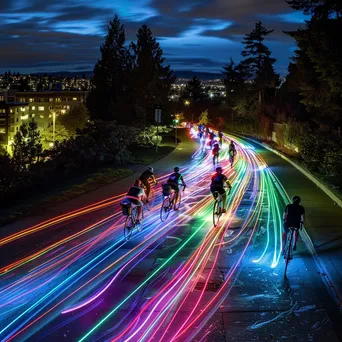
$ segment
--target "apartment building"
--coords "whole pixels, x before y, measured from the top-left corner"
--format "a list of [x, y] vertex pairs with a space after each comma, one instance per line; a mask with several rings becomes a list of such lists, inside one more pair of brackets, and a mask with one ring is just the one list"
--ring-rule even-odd
[[8, 96], [7, 92], [0, 92], [0, 145], [5, 148], [7, 152], [11, 153], [12, 149], [11, 147], [15, 133], [19, 130], [20, 125], [21, 125], [23, 120], [27, 115], [29, 108], [28, 103], [22, 102], [17, 102], [14, 96]]
[[20, 102], [27, 102], [29, 106], [28, 113], [27, 111], [28, 118], [34, 118], [40, 128], [45, 128], [51, 124], [54, 116], [57, 117], [66, 113], [73, 106], [77, 104], [84, 103], [89, 92], [79, 91], [44, 91], [42, 92], [16, 92], [16, 99]]

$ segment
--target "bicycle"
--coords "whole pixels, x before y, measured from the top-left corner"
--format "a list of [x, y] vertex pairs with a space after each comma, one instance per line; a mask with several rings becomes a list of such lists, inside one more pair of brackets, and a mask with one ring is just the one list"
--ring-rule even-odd
[[[158, 183], [156, 182], [152, 182], [154, 183], [150, 183], [150, 192], [148, 200], [145, 205], [146, 205], [146, 209], [150, 211], [153, 208], [155, 199], [155, 193], [154, 186]], [[144, 186], [144, 190], [146, 194], [146, 186]]]
[[[222, 196], [218, 191], [214, 191], [213, 195], [215, 200], [214, 199], [213, 216], [213, 222], [215, 228], [218, 224], [219, 220], [222, 215], [223, 207], [223, 201]], [[229, 190], [228, 195], [229, 197], [230, 191], [230, 190]], [[224, 188], [226, 188], [225, 186]]]
[[[177, 210], [180, 206], [181, 202], [181, 191], [178, 192], [178, 200], [176, 204], [175, 202], [176, 198], [176, 193], [168, 184], [164, 184], [162, 185], [163, 189], [164, 200], [163, 200], [160, 212], [160, 218], [163, 223], [168, 217], [173, 207]], [[184, 191], [186, 186], [183, 185], [183, 193]]]
[[284, 277], [286, 277], [286, 274], [289, 262], [292, 260], [293, 256], [293, 238], [295, 230], [297, 233], [300, 228], [294, 227], [289, 227], [289, 229], [291, 230], [291, 234], [290, 231], [287, 235], [287, 237], [283, 252], [284, 257], [285, 261], [285, 264]]
[[138, 232], [141, 232], [143, 228], [143, 224], [144, 214], [143, 209], [139, 222], [137, 222], [138, 211], [138, 207], [136, 204], [132, 209], [132, 204], [127, 202], [125, 203], [127, 204], [122, 204], [122, 210], [124, 215], [127, 216], [125, 220], [124, 227], [124, 236], [126, 241], [129, 241], [132, 235], [134, 228], [136, 227]]
[[235, 152], [233, 151], [229, 151], [229, 158], [231, 167], [232, 167], [234, 162], [235, 156]]
[[217, 152], [213, 154], [213, 164], [215, 168], [215, 161], [216, 159], [216, 164], [218, 164], [219, 154], [219, 152]]

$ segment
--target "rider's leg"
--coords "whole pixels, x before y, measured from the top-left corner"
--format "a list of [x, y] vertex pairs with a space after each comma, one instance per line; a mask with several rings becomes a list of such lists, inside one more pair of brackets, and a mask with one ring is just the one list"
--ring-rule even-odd
[[139, 221], [141, 219], [142, 215], [142, 211], [143, 207], [141, 203], [140, 205], [137, 206], [137, 221]]
[[289, 232], [289, 228], [287, 223], [285, 221], [283, 227], [282, 242], [282, 249], [283, 251], [286, 243], [287, 235]]
[[146, 198], [149, 199], [150, 191], [151, 187], [149, 182], [147, 180], [144, 184], [146, 187]]
[[298, 230], [295, 230], [294, 233], [294, 242], [293, 245], [295, 249], [296, 247], [296, 246], [299, 234]]
[[175, 205], [175, 207], [178, 202], [179, 198], [179, 190], [177, 191], [176, 189], [175, 192], [175, 203], [174, 201]]
[[224, 212], [226, 209], [226, 205], [227, 195], [225, 190], [224, 193], [222, 195], [223, 208], [222, 208]]
[[282, 237], [282, 250], [284, 250], [284, 247], [286, 243], [287, 233], [285, 232], [283, 232]]

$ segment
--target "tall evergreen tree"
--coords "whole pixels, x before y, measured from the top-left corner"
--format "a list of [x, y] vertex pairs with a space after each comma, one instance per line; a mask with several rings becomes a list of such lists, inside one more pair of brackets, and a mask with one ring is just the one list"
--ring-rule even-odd
[[223, 77], [222, 81], [225, 87], [226, 93], [226, 102], [228, 106], [232, 109], [236, 106], [238, 101], [241, 96], [241, 92], [244, 92], [245, 78], [242, 74], [239, 66], [235, 64], [232, 58], [230, 58], [230, 62], [222, 68], [225, 69], [222, 71]]
[[124, 27], [121, 23], [117, 15], [109, 22], [108, 32], [105, 38], [105, 42], [101, 46], [101, 57], [96, 64], [94, 70], [94, 75], [92, 79], [93, 89], [89, 95], [87, 101], [87, 105], [92, 119], [115, 120], [121, 121], [128, 115], [124, 112], [125, 96], [128, 86], [128, 79], [130, 71], [130, 65], [131, 59], [128, 50], [125, 46], [125, 34]]
[[205, 90], [201, 81], [197, 76], [194, 76], [193, 78], [188, 81], [184, 89], [182, 96], [182, 101], [186, 100], [190, 100], [191, 103], [196, 104], [207, 99]]
[[264, 101], [266, 92], [269, 97], [272, 96], [272, 92], [279, 84], [279, 75], [275, 73], [273, 65], [277, 60], [271, 56], [271, 52], [263, 42], [268, 35], [274, 31], [272, 30], [267, 30], [260, 21], [254, 25], [255, 26], [254, 30], [243, 38], [244, 49], [241, 54], [245, 59], [240, 64], [240, 69], [252, 83], [252, 90], [255, 90], [258, 94], [259, 109], [261, 107]]
[[327, 1], [305, 0], [288, 1], [292, 7], [296, 9], [312, 15], [311, 19], [307, 21], [305, 28], [301, 28], [294, 32], [288, 32], [288, 34], [295, 38], [298, 48], [295, 53], [292, 66], [292, 72], [289, 77], [292, 87], [298, 91], [301, 96], [301, 102], [305, 105], [307, 110], [312, 113], [316, 122], [321, 125], [333, 127], [342, 126], [342, 43], [340, 37], [340, 32], [342, 32], [342, 5], [340, 1], [336, 0]]
[[173, 72], [169, 65], [164, 65], [165, 59], [163, 56], [163, 52], [159, 44], [153, 36], [151, 29], [144, 25], [137, 31], [137, 39], [136, 43], [132, 42], [131, 47], [134, 57], [134, 63], [133, 76], [131, 80], [132, 97], [131, 102], [134, 106], [135, 115], [138, 120], [145, 124], [154, 121], [154, 105], [160, 105], [165, 111], [171, 89], [171, 86], [175, 79]]

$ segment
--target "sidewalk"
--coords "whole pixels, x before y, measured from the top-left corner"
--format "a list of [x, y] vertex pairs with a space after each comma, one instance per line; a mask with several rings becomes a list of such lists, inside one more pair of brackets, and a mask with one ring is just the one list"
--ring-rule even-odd
[[264, 159], [281, 183], [290, 197], [297, 195], [301, 197], [302, 201], [301, 203], [305, 208], [306, 213], [305, 217], [305, 228], [314, 246], [315, 251], [322, 262], [330, 278], [338, 290], [341, 295], [342, 291], [342, 208], [335, 204], [333, 200], [322, 190], [316, 186], [313, 182], [293, 166], [279, 156], [256, 143], [253, 143], [249, 140], [256, 148], [261, 157]]
[[[4, 226], [0, 228], [0, 237], [3, 237], [12, 234], [30, 226], [34, 225], [51, 218], [83, 207], [106, 199], [122, 193], [126, 193], [130, 185], [132, 185], [135, 179], [139, 178], [140, 174], [145, 170], [146, 166], [139, 166], [134, 174], [106, 186], [84, 194], [71, 200], [61, 203], [56, 206], [52, 206], [46, 209], [38, 215], [29, 216], [10, 224]], [[173, 172], [173, 168], [177, 166], [181, 167], [187, 163], [193, 154], [198, 149], [198, 144], [191, 138], [187, 129], [178, 129], [178, 136], [181, 142], [172, 153], [149, 166], [153, 166], [155, 171], [156, 176], [167, 174]]]

